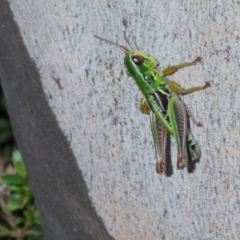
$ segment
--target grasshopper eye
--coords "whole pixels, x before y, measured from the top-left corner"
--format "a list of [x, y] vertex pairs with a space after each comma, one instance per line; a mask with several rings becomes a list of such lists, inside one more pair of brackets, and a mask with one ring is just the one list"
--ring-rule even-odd
[[137, 65], [142, 65], [146, 59], [146, 58], [140, 55], [136, 55], [132, 56], [132, 58], [133, 62]]

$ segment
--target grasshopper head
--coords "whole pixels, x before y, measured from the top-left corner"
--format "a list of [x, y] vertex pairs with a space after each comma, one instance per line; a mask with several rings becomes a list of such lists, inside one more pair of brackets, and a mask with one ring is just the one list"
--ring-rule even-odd
[[[125, 57], [124, 61], [127, 68], [128, 72], [131, 76], [135, 76], [139, 74], [155, 68], [158, 64], [157, 60], [153, 57], [142, 51], [138, 50], [130, 50], [123, 46], [106, 39], [102, 38], [98, 36], [94, 35], [94, 37], [98, 38], [98, 39], [114, 45], [118, 47], [124, 51], [125, 53]], [[128, 43], [128, 41], [125, 34], [125, 37]]]
[[140, 73], [146, 72], [148, 70], [155, 68], [158, 64], [157, 60], [151, 56], [144, 52], [139, 50], [129, 50], [126, 52], [125, 59], [125, 64], [130, 75], [134, 76]]

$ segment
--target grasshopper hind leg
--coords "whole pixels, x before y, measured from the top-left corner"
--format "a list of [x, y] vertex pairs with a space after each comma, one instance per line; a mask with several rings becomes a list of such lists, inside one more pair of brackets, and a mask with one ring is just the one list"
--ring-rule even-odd
[[152, 135], [153, 138], [156, 155], [157, 160], [156, 167], [156, 172], [160, 174], [165, 173], [166, 176], [170, 176], [174, 173], [173, 172], [171, 161], [170, 146], [170, 137], [166, 129], [160, 122], [152, 111], [151, 110], [149, 114], [150, 116], [150, 123]]
[[149, 115], [150, 123], [151, 130], [154, 144], [155, 152], [157, 160], [156, 167], [156, 172], [160, 174], [164, 173], [165, 171], [166, 176], [171, 176], [173, 172], [171, 163], [170, 144], [170, 137], [166, 129], [160, 122], [157, 118], [155, 114], [151, 111], [146, 100], [146, 98], [142, 98], [140, 104], [140, 111], [144, 114], [145, 114]]
[[188, 117], [184, 103], [181, 101], [177, 95], [172, 95], [172, 96], [169, 101], [168, 106], [168, 112], [170, 120], [171, 125], [173, 130], [173, 135], [176, 141], [177, 145], [177, 168], [180, 169], [184, 169], [188, 164], [187, 144], [188, 128]]

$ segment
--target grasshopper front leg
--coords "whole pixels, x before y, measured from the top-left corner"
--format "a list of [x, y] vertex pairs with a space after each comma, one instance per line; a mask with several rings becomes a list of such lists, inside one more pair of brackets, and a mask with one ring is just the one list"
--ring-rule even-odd
[[202, 59], [201, 57], [197, 57], [194, 61], [190, 62], [188, 62], [172, 66], [167, 67], [167, 68], [162, 71], [163, 75], [164, 76], [168, 76], [173, 74], [179, 70], [179, 69], [192, 66], [201, 61]]
[[[171, 91], [178, 94], [183, 95], [189, 94], [198, 91], [203, 90], [209, 87], [210, 87], [210, 82], [206, 82], [204, 86], [199, 86], [186, 89], [182, 88], [180, 85], [173, 81], [168, 81], [168, 85]], [[192, 66], [201, 61], [202, 59], [201, 57], [197, 57], [194, 61], [180, 64], [174, 66], [170, 66], [163, 70], [162, 72], [164, 77], [171, 75], [178, 71], [179, 69]]]
[[191, 87], [191, 88], [186, 89], [182, 87], [177, 83], [174, 81], [168, 81], [168, 85], [170, 90], [175, 93], [181, 95], [186, 95], [194, 92], [203, 90], [211, 86], [210, 82], [206, 82], [204, 86]]

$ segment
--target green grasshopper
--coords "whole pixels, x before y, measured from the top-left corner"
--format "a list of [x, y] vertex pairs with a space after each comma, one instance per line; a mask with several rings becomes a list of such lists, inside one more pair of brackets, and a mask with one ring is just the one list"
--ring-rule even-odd
[[169, 134], [175, 138], [177, 145], [178, 152], [177, 155], [177, 166], [179, 170], [187, 167], [189, 158], [193, 162], [199, 162], [201, 155], [201, 151], [190, 130], [189, 121], [190, 117], [196, 125], [201, 126], [201, 123], [197, 123], [179, 96], [180, 95], [184, 95], [205, 89], [211, 85], [207, 81], [204, 86], [185, 89], [175, 82], [168, 79], [165, 77], [173, 74], [180, 69], [194, 65], [201, 61], [201, 57], [197, 57], [194, 61], [168, 67], [161, 72], [157, 68], [159, 64], [155, 58], [144, 52], [139, 50], [130, 50], [113, 42], [94, 35], [94, 37], [119, 47], [124, 50], [125, 54], [124, 62], [129, 75], [133, 78], [135, 82], [144, 96], [140, 104], [140, 110], [144, 113], [150, 115], [150, 123], [156, 154], [158, 159], [156, 166], [157, 173], [163, 173], [166, 169], [166, 153], [168, 145], [167, 140]]

